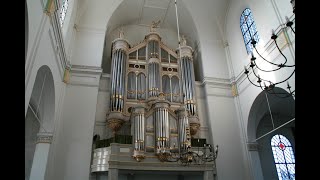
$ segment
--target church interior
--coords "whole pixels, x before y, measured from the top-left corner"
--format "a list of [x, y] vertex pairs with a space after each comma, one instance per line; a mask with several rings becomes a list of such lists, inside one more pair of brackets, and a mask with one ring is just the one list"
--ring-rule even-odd
[[295, 0], [289, 0], [137, 0], [25, 0], [25, 180], [221, 180], [295, 180]]

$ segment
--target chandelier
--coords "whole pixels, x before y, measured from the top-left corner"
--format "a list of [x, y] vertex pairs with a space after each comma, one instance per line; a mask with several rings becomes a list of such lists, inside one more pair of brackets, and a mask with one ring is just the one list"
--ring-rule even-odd
[[[252, 52], [250, 61], [251, 60], [248, 70], [246, 66], [244, 68], [244, 74], [246, 74], [247, 78], [251, 84], [262, 89], [264, 91], [270, 94], [272, 94], [278, 97], [284, 98], [294, 96], [295, 90], [292, 90], [290, 85], [288, 81], [293, 75], [295, 72], [295, 64], [289, 65], [287, 63], [287, 58], [283, 53], [279, 47], [277, 41], [278, 35], [281, 30], [286, 30], [286, 28], [290, 28], [294, 35], [296, 33], [292, 27], [293, 23], [288, 17], [285, 17], [287, 22], [286, 22], [284, 27], [282, 27], [278, 33], [276, 33], [272, 30], [271, 40], [273, 41], [277, 49], [280, 53], [284, 60], [284, 62], [280, 63], [275, 63], [268, 60], [264, 57], [259, 52], [256, 47], [256, 43], [257, 43], [254, 38], [252, 38], [251, 43], [255, 51], [264, 62], [273, 67], [272, 69], [267, 70], [263, 69], [257, 65], [256, 60], [257, 59]], [[259, 69], [259, 71], [267, 73], [271, 73], [282, 69], [285, 68], [293, 68], [292, 72], [283, 80], [276, 82], [274, 82], [265, 78], [260, 77], [260, 76], [255, 70]], [[284, 93], [276, 92], [274, 88], [278, 85], [287, 82], [287, 88], [289, 93]], [[249, 78], [249, 74], [251, 70], [256, 79], [257, 77], [257, 82], [255, 83]], [[295, 13], [295, 2], [296, 1], [292, 0], [289, 2], [291, 2], [293, 9], [293, 13]]]

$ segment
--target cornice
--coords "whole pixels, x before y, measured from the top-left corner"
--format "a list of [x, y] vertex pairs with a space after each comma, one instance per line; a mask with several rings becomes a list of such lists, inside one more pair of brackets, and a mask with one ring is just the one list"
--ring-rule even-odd
[[92, 74], [96, 74], [101, 75], [102, 73], [102, 68], [100, 67], [93, 66], [77, 65], [71, 65], [71, 73], [77, 73]]
[[208, 85], [212, 87], [222, 88], [229, 89], [231, 88], [231, 83], [230, 79], [220, 78], [208, 77], [204, 77], [201, 82], [200, 86], [204, 86]]
[[77, 85], [95, 87], [99, 87], [100, 77], [102, 73], [102, 69], [100, 67], [90, 66], [77, 65], [73, 65], [71, 66], [70, 75], [71, 73], [70, 80], [70, 84], [73, 85]]

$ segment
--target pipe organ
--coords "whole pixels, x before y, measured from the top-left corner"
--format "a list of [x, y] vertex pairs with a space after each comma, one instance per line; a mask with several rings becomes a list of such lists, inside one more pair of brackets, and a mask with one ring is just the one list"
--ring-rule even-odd
[[133, 138], [133, 158], [139, 161], [144, 159], [146, 153], [154, 153], [162, 161], [166, 153], [170, 153], [170, 150], [176, 149], [180, 152], [185, 152], [191, 145], [191, 136], [195, 136], [200, 125], [197, 113], [195, 93], [195, 84], [193, 64], [193, 51], [191, 47], [186, 45], [185, 40], [181, 47], [175, 51], [166, 46], [161, 40], [160, 36], [156, 31], [151, 31], [142, 42], [132, 47], [129, 45], [128, 41], [124, 39], [123, 34], [112, 43], [111, 89], [110, 98], [110, 108], [107, 117], [107, 121], [108, 127], [112, 129], [114, 136], [122, 128], [124, 123], [131, 124], [131, 134]]

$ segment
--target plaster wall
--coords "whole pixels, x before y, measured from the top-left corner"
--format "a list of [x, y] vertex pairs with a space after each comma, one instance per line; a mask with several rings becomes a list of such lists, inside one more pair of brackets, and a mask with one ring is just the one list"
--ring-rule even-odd
[[243, 140], [240, 135], [240, 131], [241, 131], [237, 115], [237, 113], [233, 97], [229, 94], [231, 94], [230, 90], [226, 90], [228, 95], [217, 94], [216, 88], [208, 86], [207, 84], [206, 88], [207, 100], [206, 98], [208, 116], [209, 126], [212, 133], [213, 142], [214, 146], [219, 145], [219, 152], [218, 157], [216, 161], [217, 165], [217, 175], [218, 179], [249, 179], [247, 170], [242, 145], [243, 147]]
[[[57, 46], [57, 38], [54, 33], [52, 25], [49, 18], [43, 11], [43, 1], [27, 1], [28, 11], [28, 25], [29, 29], [28, 34], [28, 45], [27, 58], [25, 66], [25, 112], [27, 116], [28, 107], [38, 71], [41, 67], [46, 66], [50, 69], [50, 73], [52, 73], [53, 86], [49, 87], [54, 89], [53, 91], [54, 101], [49, 101], [53, 104], [47, 104], [53, 108], [51, 108], [53, 116], [50, 118], [50, 122], [43, 124], [48, 132], [53, 134], [53, 138], [46, 167], [45, 173], [50, 174], [51, 169], [52, 165], [53, 153], [52, 149], [56, 147], [58, 133], [56, 132], [60, 129], [56, 127], [58, 127], [61, 119], [62, 99], [64, 95], [64, 91], [65, 85], [62, 81], [63, 74], [62, 61], [56, 48]], [[43, 97], [42, 102], [46, 101], [47, 97]], [[43, 116], [44, 120], [49, 117], [44, 117]]]
[[[265, 52], [263, 55], [269, 60], [277, 63], [284, 62], [284, 59], [273, 44], [271, 44], [270, 38], [272, 29], [276, 30], [283, 21], [284, 16], [292, 17], [293, 13], [288, 9], [292, 8], [290, 2], [282, 2], [273, 0], [261, 1], [254, 1], [250, 0], [246, 1], [242, 1], [230, 0], [228, 11], [226, 18], [226, 37], [228, 44], [230, 58], [229, 58], [234, 74], [237, 85], [237, 89], [239, 94], [239, 106], [241, 110], [242, 120], [244, 124], [244, 129], [246, 133], [247, 131], [248, 117], [251, 106], [255, 98], [261, 91], [260, 89], [250, 84], [250, 83], [243, 74], [245, 65], [246, 67], [250, 62], [251, 55], [247, 54], [240, 28], [240, 18], [242, 11], [246, 8], [250, 8], [253, 14], [253, 17], [255, 21], [260, 38], [260, 40], [257, 45], [258, 52]], [[282, 48], [284, 55], [289, 59], [287, 64], [291, 65], [295, 63], [294, 44], [294, 38], [288, 30], [289, 44]], [[265, 77], [267, 79], [278, 81], [283, 80], [291, 74], [294, 68], [289, 69], [280, 69], [281, 72], [269, 73], [261, 73], [261, 77]], [[293, 89], [295, 89], [295, 76], [293, 75], [289, 82]], [[262, 63], [259, 65], [265, 69], [272, 69], [274, 68]], [[255, 83], [257, 79], [250, 73], [250, 77]], [[284, 83], [278, 86], [286, 90], [286, 84]], [[255, 54], [257, 63], [263, 60], [256, 55]], [[279, 11], [283, 9], [279, 16]]]
[[89, 179], [90, 169], [91, 152], [93, 132], [94, 125], [95, 109], [97, 102], [98, 87], [94, 87], [71, 85], [66, 86], [66, 92], [64, 100], [63, 111], [62, 117], [63, 121], [59, 128], [61, 128], [59, 138], [59, 146], [56, 148], [54, 169], [53, 170], [52, 179]]
[[[214, 1], [210, 1], [206, 0], [206, 3], [198, 3], [197, 1], [183, 0], [184, 4], [189, 11], [192, 17], [196, 27], [199, 39], [199, 49], [201, 56], [202, 62], [200, 62], [199, 68], [201, 80], [206, 77], [225, 78], [229, 78], [228, 68], [224, 51], [224, 45], [222, 32], [221, 26], [219, 23], [221, 17], [214, 16], [212, 13], [212, 8], [215, 7]], [[208, 19], [215, 19], [211, 20]], [[220, 12], [222, 8], [221, 7]]]

